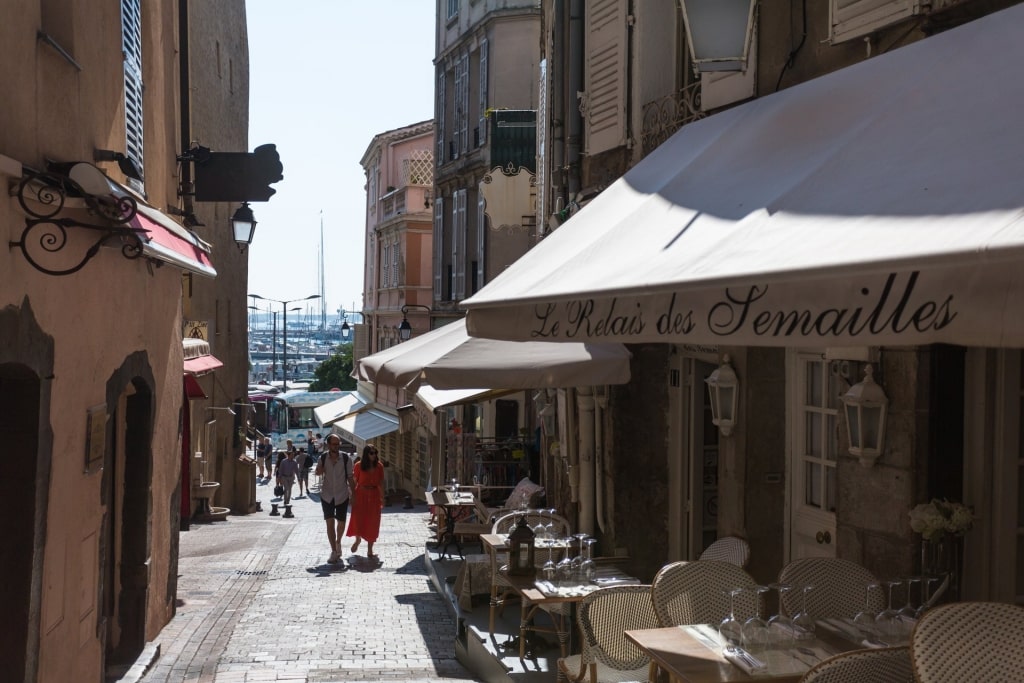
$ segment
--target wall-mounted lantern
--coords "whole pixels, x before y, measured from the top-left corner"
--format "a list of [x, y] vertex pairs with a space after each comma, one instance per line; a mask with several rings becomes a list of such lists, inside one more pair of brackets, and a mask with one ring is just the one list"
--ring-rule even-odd
[[231, 219], [234, 240], [240, 249], [251, 244], [254, 236], [255, 227], [257, 223], [248, 202], [244, 202], [235, 212]]
[[719, 429], [722, 436], [730, 436], [737, 419], [738, 397], [738, 378], [731, 365], [729, 356], [726, 354], [721, 365], [710, 374], [705, 381], [708, 387], [712, 413], [712, 421]]
[[742, 71], [746, 69], [754, 22], [754, 11], [758, 0], [680, 0], [686, 33], [686, 37], [695, 71], [700, 72], [727, 71]]
[[882, 454], [887, 412], [888, 399], [884, 391], [873, 379], [873, 368], [869, 363], [865, 368], [865, 376], [864, 380], [852, 386], [842, 398], [846, 412], [846, 423], [850, 454], [858, 458], [861, 465], [870, 468]]

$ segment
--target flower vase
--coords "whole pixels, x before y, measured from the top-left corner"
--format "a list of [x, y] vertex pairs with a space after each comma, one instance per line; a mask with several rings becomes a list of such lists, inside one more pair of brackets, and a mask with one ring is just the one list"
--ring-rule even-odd
[[963, 543], [963, 537], [944, 534], [933, 540], [922, 540], [921, 555], [921, 562], [922, 572], [925, 576], [938, 577], [940, 581], [932, 585], [932, 591], [938, 590], [945, 578], [949, 576], [949, 585], [937, 602], [941, 603], [958, 601], [960, 597], [960, 582], [962, 573]]

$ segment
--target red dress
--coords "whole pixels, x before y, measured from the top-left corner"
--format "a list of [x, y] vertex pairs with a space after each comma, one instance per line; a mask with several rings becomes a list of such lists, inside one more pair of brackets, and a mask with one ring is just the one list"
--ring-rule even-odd
[[353, 468], [353, 475], [356, 485], [346, 536], [357, 536], [372, 544], [378, 539], [382, 510], [382, 490], [384, 479], [384, 466], [378, 461], [375, 467], [365, 471], [357, 461]]

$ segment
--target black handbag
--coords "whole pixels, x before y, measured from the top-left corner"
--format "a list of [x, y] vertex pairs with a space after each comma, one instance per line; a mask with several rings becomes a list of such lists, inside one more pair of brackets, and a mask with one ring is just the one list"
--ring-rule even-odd
[[274, 495], [280, 497], [282, 497], [284, 493], [284, 487], [279, 484], [275, 486], [274, 491]]

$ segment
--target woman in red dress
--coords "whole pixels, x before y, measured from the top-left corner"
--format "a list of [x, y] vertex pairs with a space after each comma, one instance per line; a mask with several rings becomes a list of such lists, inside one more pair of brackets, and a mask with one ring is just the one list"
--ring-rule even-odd
[[368, 443], [363, 450], [362, 456], [353, 468], [353, 477], [355, 481], [355, 494], [346, 535], [357, 537], [351, 548], [353, 553], [357, 553], [361, 540], [367, 540], [367, 557], [374, 557], [373, 546], [378, 537], [384, 500], [384, 468], [378, 457], [378, 451], [374, 445]]

